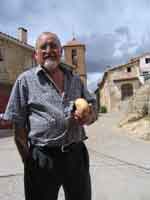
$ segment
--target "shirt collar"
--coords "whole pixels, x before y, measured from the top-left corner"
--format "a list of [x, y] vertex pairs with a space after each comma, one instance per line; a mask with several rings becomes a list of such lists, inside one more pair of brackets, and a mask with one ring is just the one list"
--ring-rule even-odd
[[40, 64], [38, 65], [37, 66], [35, 70], [36, 75], [37, 74], [41, 71], [43, 71], [43, 69], [41, 65]]

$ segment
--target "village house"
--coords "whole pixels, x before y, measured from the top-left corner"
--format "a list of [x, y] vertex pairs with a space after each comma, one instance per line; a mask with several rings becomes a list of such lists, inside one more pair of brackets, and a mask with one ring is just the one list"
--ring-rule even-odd
[[120, 103], [121, 102], [127, 99], [132, 96], [135, 92], [135, 91], [139, 89], [141, 85], [143, 85], [147, 78], [148, 80], [150, 76], [150, 53], [146, 53], [138, 57], [130, 59], [128, 63], [115, 67], [110, 68], [104, 72], [102, 79], [98, 85], [96, 92], [97, 99], [99, 107], [104, 107], [106, 108], [108, 112], [114, 110], [119, 109]]
[[11, 89], [18, 75], [22, 72], [26, 70], [30, 67], [33, 67], [35, 64], [33, 57], [34, 48], [31, 45], [27, 44], [27, 30], [23, 28], [18, 28], [18, 39], [4, 33], [0, 32], [0, 113], [4, 113], [6, 105], [7, 104]]

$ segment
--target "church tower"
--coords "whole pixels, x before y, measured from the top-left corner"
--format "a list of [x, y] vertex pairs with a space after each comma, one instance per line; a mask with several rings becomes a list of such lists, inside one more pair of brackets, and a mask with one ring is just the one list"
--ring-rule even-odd
[[72, 67], [74, 71], [74, 72], [79, 74], [81, 79], [84, 83], [86, 86], [87, 78], [86, 72], [85, 57], [85, 45], [81, 43], [74, 38], [73, 39], [63, 46], [64, 51], [64, 55], [65, 63], [72, 66]]

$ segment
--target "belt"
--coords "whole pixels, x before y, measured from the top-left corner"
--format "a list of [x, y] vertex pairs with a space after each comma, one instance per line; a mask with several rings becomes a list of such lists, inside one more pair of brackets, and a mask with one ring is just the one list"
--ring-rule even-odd
[[72, 143], [67, 145], [57, 146], [52, 146], [54, 147], [50, 146], [46, 146], [42, 148], [48, 151], [54, 151], [63, 152], [61, 153], [69, 152], [76, 148], [83, 143], [81, 142], [77, 142], [79, 143]]

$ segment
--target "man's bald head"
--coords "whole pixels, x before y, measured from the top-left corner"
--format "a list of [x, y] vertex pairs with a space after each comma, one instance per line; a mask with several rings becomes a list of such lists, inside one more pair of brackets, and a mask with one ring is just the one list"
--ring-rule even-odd
[[38, 37], [36, 41], [35, 48], [36, 49], [40, 48], [39, 47], [39, 44], [40, 42], [44, 36], [47, 36], [55, 40], [57, 44], [61, 47], [61, 43], [58, 37], [55, 33], [49, 32], [44, 32], [42, 33], [38, 36]]

